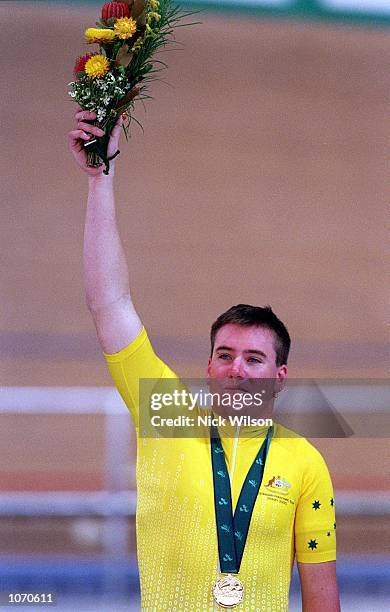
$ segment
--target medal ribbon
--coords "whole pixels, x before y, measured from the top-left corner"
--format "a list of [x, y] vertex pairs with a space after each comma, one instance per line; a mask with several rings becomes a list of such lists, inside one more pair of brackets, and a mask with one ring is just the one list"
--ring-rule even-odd
[[220, 567], [222, 573], [238, 573], [240, 568], [255, 502], [261, 485], [266, 460], [273, 433], [273, 427], [269, 428], [265, 439], [253, 463], [248, 472], [241, 490], [235, 511], [233, 516], [232, 505], [231, 486], [222, 445], [218, 430], [213, 426], [210, 431], [211, 441], [211, 450], [214, 490], [214, 499], [219, 553]]

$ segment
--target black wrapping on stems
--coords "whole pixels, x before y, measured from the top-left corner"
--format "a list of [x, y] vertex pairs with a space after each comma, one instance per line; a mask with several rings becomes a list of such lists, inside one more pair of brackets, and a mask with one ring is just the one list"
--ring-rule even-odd
[[[115, 158], [120, 152], [118, 149], [112, 156], [108, 157], [107, 152], [110, 135], [106, 133], [102, 136], [94, 136], [93, 140], [84, 143], [84, 147], [88, 153], [93, 153], [98, 156], [105, 166], [105, 170], [102, 172], [106, 175], [110, 174], [109, 173], [110, 164], [109, 162]], [[100, 125], [94, 120], [85, 120], [85, 123], [89, 123], [92, 125]]]

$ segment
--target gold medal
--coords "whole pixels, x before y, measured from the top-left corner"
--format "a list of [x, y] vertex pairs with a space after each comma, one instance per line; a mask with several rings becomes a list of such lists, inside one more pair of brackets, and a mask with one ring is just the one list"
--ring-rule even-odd
[[213, 586], [213, 596], [218, 605], [225, 608], [229, 608], [237, 606], [243, 600], [244, 592], [243, 583], [239, 580], [237, 576], [229, 573], [221, 577]]

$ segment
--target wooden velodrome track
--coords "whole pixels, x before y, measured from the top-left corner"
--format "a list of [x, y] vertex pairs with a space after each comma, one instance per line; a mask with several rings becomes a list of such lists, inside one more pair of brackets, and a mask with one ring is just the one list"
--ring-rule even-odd
[[[291, 376], [378, 378], [387, 376], [385, 311], [388, 295], [385, 282], [385, 102], [389, 84], [388, 64], [389, 44], [386, 30], [328, 24], [307, 24], [203, 13], [202, 25], [179, 30], [183, 49], [160, 56], [170, 65], [164, 77], [172, 87], [154, 83], [146, 114], [138, 104], [136, 116], [146, 128], [143, 135], [135, 124], [130, 144], [123, 143], [117, 169], [117, 195], [122, 236], [129, 259], [134, 300], [160, 354], [182, 375], [202, 376], [207, 357], [209, 325], [220, 312], [235, 303], [271, 304], [290, 329], [294, 342], [291, 360]], [[2, 385], [111, 385], [84, 301], [82, 274], [82, 234], [87, 182], [67, 153], [66, 134], [73, 126], [74, 103], [66, 95], [75, 57], [87, 51], [82, 32], [95, 21], [94, 8], [5, 2], [0, 4], [2, 30], [2, 177], [0, 367]], [[101, 485], [101, 422], [96, 418], [60, 416], [52, 418], [3, 417], [0, 434], [2, 450], [1, 489], [98, 489]], [[324, 440], [317, 445], [324, 451], [337, 488], [373, 490], [385, 488], [390, 481], [384, 467], [386, 441], [372, 440]], [[17, 450], [23, 439], [24, 454]]]

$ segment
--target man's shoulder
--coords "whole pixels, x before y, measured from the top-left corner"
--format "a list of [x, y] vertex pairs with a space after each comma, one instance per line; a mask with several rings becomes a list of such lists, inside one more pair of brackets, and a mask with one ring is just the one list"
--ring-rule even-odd
[[135, 378], [141, 371], [140, 378], [157, 378], [155, 379], [165, 378], [178, 379], [177, 375], [156, 353], [151, 343], [146, 329], [142, 327], [141, 331], [137, 337], [116, 353], [109, 354], [103, 353], [104, 356], [109, 366], [121, 365], [125, 364], [130, 370], [129, 374], [133, 373]]
[[277, 443], [284, 452], [294, 458], [295, 463], [298, 461], [303, 464], [323, 464], [324, 460], [319, 450], [310, 442], [307, 439], [296, 432], [279, 424], [275, 424], [275, 434], [274, 438]]

